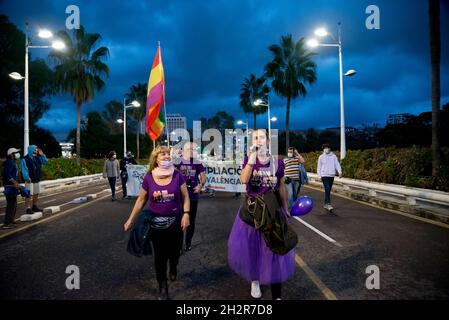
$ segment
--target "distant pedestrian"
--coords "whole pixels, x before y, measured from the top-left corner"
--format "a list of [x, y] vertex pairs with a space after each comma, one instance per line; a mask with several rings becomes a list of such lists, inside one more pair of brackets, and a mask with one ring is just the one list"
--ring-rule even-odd
[[17, 195], [20, 193], [23, 197], [30, 198], [30, 194], [21, 188], [18, 182], [18, 167], [16, 161], [20, 159], [20, 149], [10, 148], [7, 152], [7, 157], [3, 164], [3, 170], [2, 174], [3, 180], [4, 192], [7, 204], [6, 209], [4, 221], [3, 229], [8, 229], [13, 227], [17, 224], [15, 221], [16, 212], [17, 208]]
[[186, 231], [185, 246], [185, 251], [190, 251], [195, 228], [195, 224], [199, 199], [199, 195], [203, 185], [205, 185], [206, 181], [205, 168], [198, 158], [197, 154], [195, 152], [196, 144], [190, 142], [186, 142], [183, 147], [182, 157], [179, 159], [180, 163], [176, 166], [183, 176], [186, 181], [186, 185], [189, 192], [190, 204], [190, 224]]
[[111, 189], [112, 195], [112, 201], [116, 201], [115, 193], [116, 191], [116, 182], [118, 177], [120, 173], [120, 166], [118, 161], [116, 158], [116, 153], [115, 151], [111, 151], [108, 155], [108, 159], [104, 161], [103, 176], [105, 178], [107, 178]]
[[335, 154], [331, 152], [331, 148], [329, 144], [323, 144], [322, 147], [323, 153], [319, 156], [317, 166], [317, 174], [319, 179], [321, 179], [325, 190], [324, 207], [326, 210], [331, 211], [333, 210], [333, 206], [331, 204], [331, 193], [332, 187], [336, 173], [341, 177], [342, 175], [342, 170], [339, 162]]
[[120, 170], [121, 170], [120, 174], [122, 186], [123, 198], [127, 198], [127, 189], [126, 185], [128, 178], [128, 173], [127, 169], [129, 165], [134, 164], [132, 165], [136, 165], [137, 163], [132, 154], [131, 151], [127, 151], [126, 155], [120, 162]]
[[299, 194], [302, 183], [300, 165], [304, 163], [304, 159], [294, 147], [289, 147], [288, 150], [287, 158], [284, 159], [285, 172], [285, 182], [287, 190], [288, 202], [289, 210], [292, 206], [296, 200]]
[[130, 230], [145, 204], [148, 202], [148, 208], [152, 216], [151, 223], [151, 233], [150, 237], [153, 247], [156, 276], [159, 287], [158, 300], [164, 300], [168, 299], [167, 269], [167, 262], [170, 266], [169, 273], [171, 281], [176, 281], [177, 277], [177, 270], [182, 244], [183, 231], [189, 226], [189, 214], [190, 208], [189, 195], [184, 177], [174, 166], [170, 156], [170, 151], [168, 147], [164, 146], [158, 146], [152, 152], [150, 158], [150, 167], [148, 172], [145, 176], [139, 196], [129, 217], [124, 226], [125, 231]]
[[43, 176], [42, 166], [48, 163], [48, 161], [45, 155], [41, 149], [34, 145], [30, 145], [28, 148], [28, 152], [26, 156], [21, 160], [21, 170], [23, 179], [25, 182], [25, 186], [32, 196], [32, 201], [31, 198], [25, 199], [26, 214], [31, 214], [34, 212], [42, 212], [42, 209], [38, 208], [38, 199], [41, 187], [40, 182]]

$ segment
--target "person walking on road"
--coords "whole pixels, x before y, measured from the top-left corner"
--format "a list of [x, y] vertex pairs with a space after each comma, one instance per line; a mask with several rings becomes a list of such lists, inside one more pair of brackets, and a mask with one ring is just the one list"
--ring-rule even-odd
[[136, 165], [137, 163], [133, 156], [132, 155], [131, 151], [127, 151], [126, 155], [120, 162], [120, 170], [121, 170], [120, 174], [122, 186], [123, 199], [127, 197], [127, 188], [126, 184], [128, 179], [128, 174], [127, 169], [130, 164]]
[[[281, 283], [293, 276], [295, 270], [294, 253], [294, 248], [284, 255], [278, 255], [271, 251], [266, 244], [261, 231], [246, 223], [240, 217], [241, 206], [238, 212], [228, 240], [228, 261], [230, 266], [237, 274], [251, 283], [251, 297], [260, 299], [262, 295], [260, 287], [261, 284], [271, 284], [272, 299], [281, 299]], [[243, 169], [240, 176], [242, 183], [246, 184], [247, 197], [244, 202], [252, 201], [259, 195], [266, 195], [271, 192], [275, 194], [281, 211], [285, 219], [290, 217], [287, 201], [284, 173], [284, 162], [280, 159], [271, 156], [268, 152], [268, 140], [265, 130], [260, 129], [253, 132], [251, 152], [249, 156], [244, 158]]]
[[333, 210], [333, 206], [331, 204], [331, 193], [332, 187], [336, 173], [341, 177], [342, 175], [342, 170], [339, 162], [335, 154], [331, 152], [331, 148], [329, 144], [323, 144], [322, 147], [323, 153], [319, 156], [317, 164], [317, 171], [318, 179], [322, 180], [325, 192], [324, 205], [325, 209], [330, 212]]
[[151, 225], [151, 240], [153, 247], [156, 276], [159, 288], [158, 296], [158, 300], [164, 300], [169, 299], [168, 293], [167, 274], [167, 262], [170, 266], [169, 273], [171, 282], [177, 280], [177, 268], [182, 247], [183, 233], [189, 226], [189, 220], [190, 207], [189, 194], [184, 178], [180, 172], [176, 170], [171, 160], [169, 147], [163, 146], [158, 146], [152, 152], [150, 158], [150, 167], [148, 172], [144, 178], [141, 190], [133, 209], [129, 217], [124, 226], [125, 231], [130, 230], [139, 214], [147, 201], [149, 210], [152, 216]]
[[186, 142], [183, 147], [183, 153], [178, 165], [176, 166], [186, 180], [186, 185], [189, 192], [190, 206], [190, 224], [186, 231], [185, 246], [185, 251], [190, 251], [195, 228], [195, 223], [198, 205], [200, 190], [201, 192], [202, 187], [206, 182], [205, 167], [200, 162], [198, 158], [194, 153], [196, 145], [190, 142]]
[[302, 182], [301, 179], [300, 165], [304, 163], [304, 159], [295, 148], [289, 146], [288, 151], [287, 158], [284, 159], [285, 173], [285, 182], [287, 190], [288, 202], [289, 210], [292, 206], [296, 200], [299, 194]]
[[19, 186], [18, 179], [18, 167], [16, 161], [20, 159], [20, 149], [12, 148], [7, 149], [7, 157], [3, 164], [3, 170], [2, 174], [5, 198], [7, 203], [3, 227], [1, 228], [6, 229], [10, 229], [16, 225], [15, 219], [17, 207], [17, 196], [19, 193], [26, 198], [30, 198], [29, 194], [24, 188]]
[[26, 189], [29, 191], [32, 196], [32, 201], [30, 197], [25, 199], [26, 214], [31, 214], [34, 212], [43, 212], [38, 206], [37, 207], [39, 194], [41, 189], [40, 182], [43, 176], [42, 166], [48, 163], [48, 161], [45, 155], [41, 149], [34, 145], [30, 145], [27, 151], [28, 151], [27, 155], [22, 158], [21, 163], [21, 170]]
[[115, 192], [116, 194], [116, 182], [120, 172], [120, 168], [118, 160], [116, 158], [116, 152], [114, 151], [110, 151], [108, 155], [108, 159], [104, 162], [103, 174], [103, 178], [107, 178], [111, 189], [112, 195], [112, 201], [116, 201]]

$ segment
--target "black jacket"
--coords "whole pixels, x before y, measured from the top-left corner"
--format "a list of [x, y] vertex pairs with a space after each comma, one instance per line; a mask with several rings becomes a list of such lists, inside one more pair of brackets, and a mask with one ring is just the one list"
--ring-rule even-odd
[[152, 253], [151, 244], [150, 246], [151, 229], [150, 224], [151, 226], [152, 213], [148, 210], [143, 210], [141, 214], [139, 215], [135, 224], [131, 232], [127, 246], [127, 250], [130, 254], [138, 257], [142, 257], [142, 255], [151, 255]]

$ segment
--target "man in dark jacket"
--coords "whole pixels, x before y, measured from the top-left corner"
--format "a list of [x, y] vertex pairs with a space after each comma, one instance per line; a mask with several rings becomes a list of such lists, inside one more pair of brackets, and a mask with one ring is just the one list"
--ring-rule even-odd
[[19, 193], [24, 196], [29, 198], [29, 194], [24, 193], [20, 186], [18, 182], [18, 168], [16, 162], [16, 160], [20, 159], [20, 149], [10, 148], [7, 152], [7, 158], [4, 162], [2, 175], [3, 179], [4, 192], [7, 203], [3, 229], [8, 229], [14, 227], [17, 223], [15, 222], [15, 218], [17, 207], [17, 196]]
[[30, 192], [32, 196], [32, 204], [31, 199], [25, 200], [26, 212], [28, 214], [32, 214], [34, 210], [34, 212], [41, 212], [42, 210], [37, 207], [38, 198], [40, 191], [40, 182], [43, 175], [42, 170], [42, 166], [48, 162], [47, 158], [43, 153], [41, 149], [34, 145], [30, 145], [28, 148], [28, 154], [22, 159], [21, 164], [21, 169], [23, 178], [25, 182], [26, 187]]
[[128, 151], [125, 158], [123, 158], [120, 162], [120, 166], [121, 174], [120, 172], [121, 180], [122, 184], [123, 198], [127, 197], [127, 190], [126, 185], [128, 177], [128, 174], [127, 169], [130, 164], [137, 164], [136, 160], [133, 158], [132, 153]]

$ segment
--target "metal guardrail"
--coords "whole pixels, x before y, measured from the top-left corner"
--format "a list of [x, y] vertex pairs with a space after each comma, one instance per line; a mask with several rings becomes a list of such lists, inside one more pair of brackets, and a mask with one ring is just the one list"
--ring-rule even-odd
[[[92, 183], [92, 182], [102, 180], [102, 175], [100, 172], [99, 174], [95, 174], [83, 176], [79, 176], [73, 177], [54, 180], [49, 180], [41, 181], [41, 194], [53, 190], [59, 190], [67, 188], [70, 188], [88, 183]], [[0, 201], [5, 199], [3, 191], [4, 191], [4, 187], [0, 187]]]
[[[343, 178], [336, 177], [333, 185], [341, 187], [344, 191], [361, 190], [368, 194], [367, 195], [375, 197], [375, 196], [383, 194], [399, 198], [405, 201], [412, 206], [417, 205], [417, 201], [446, 206], [449, 206], [449, 193], [435, 190], [416, 188], [398, 185], [389, 184], [374, 182], [370, 182], [362, 180]], [[309, 181], [315, 184], [321, 184], [316, 173], [308, 173]]]

